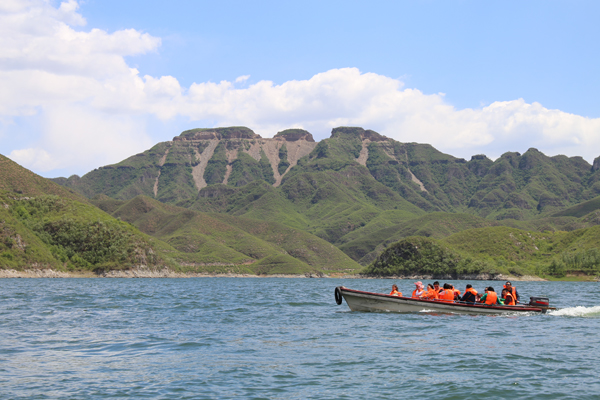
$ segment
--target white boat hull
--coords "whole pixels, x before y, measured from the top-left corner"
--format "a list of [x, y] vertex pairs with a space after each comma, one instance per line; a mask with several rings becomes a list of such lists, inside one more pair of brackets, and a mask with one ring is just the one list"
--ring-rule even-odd
[[403, 313], [426, 312], [456, 313], [467, 314], [500, 314], [530, 312], [537, 313], [544, 312], [544, 309], [535, 307], [516, 305], [518, 306], [491, 306], [483, 304], [451, 303], [435, 300], [426, 300], [394, 296], [382, 294], [358, 291], [341, 287], [337, 287], [349, 307], [352, 311], [375, 312], [392, 312]]

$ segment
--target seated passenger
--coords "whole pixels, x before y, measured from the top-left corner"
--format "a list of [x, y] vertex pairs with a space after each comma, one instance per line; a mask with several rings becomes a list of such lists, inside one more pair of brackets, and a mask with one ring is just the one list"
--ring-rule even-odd
[[433, 284], [434, 291], [435, 289], [438, 294], [439, 294], [440, 291], [442, 291], [442, 287], [441, 289], [438, 281], [435, 281]]
[[471, 284], [466, 284], [466, 289], [464, 294], [460, 300], [464, 302], [473, 303], [477, 302], [477, 295], [478, 295], [477, 291], [473, 289]]
[[484, 303], [488, 305], [493, 305], [500, 304], [498, 301], [498, 295], [497, 295], [492, 287], [489, 287], [485, 289], [486, 293], [481, 297], [480, 302], [480, 303]]
[[425, 293], [423, 283], [420, 281], [416, 282], [415, 281], [416, 289], [413, 291], [412, 296], [414, 298], [418, 298]]
[[434, 300], [438, 299], [438, 292], [435, 290], [433, 285], [429, 284], [428, 283], [427, 291], [420, 296], [421, 299]]
[[519, 303], [520, 297], [515, 287], [513, 287], [511, 282], [509, 281], [508, 280], [504, 286], [507, 290], [512, 296], [515, 301], [515, 305], [517, 303]]
[[443, 289], [439, 294], [439, 299], [445, 302], [454, 302], [455, 294], [454, 290], [453, 290], [449, 284], [445, 283]]
[[459, 289], [457, 289], [452, 285], [450, 285], [451, 289], [453, 290], [455, 295], [454, 299], [456, 300], [460, 300], [461, 293]]
[[391, 290], [390, 295], [397, 296], [402, 296], [402, 293], [398, 291], [398, 289], [397, 285], [393, 284], [392, 288], [392, 292]]
[[507, 290], [505, 289], [503, 289], [500, 295], [497, 300], [498, 303], [502, 305], [504, 305], [505, 300], [505, 296], [507, 292]]
[[511, 292], [506, 288], [505, 287], [502, 291], [502, 297], [504, 300], [503, 304], [506, 305], [516, 305], [515, 299], [514, 298]]

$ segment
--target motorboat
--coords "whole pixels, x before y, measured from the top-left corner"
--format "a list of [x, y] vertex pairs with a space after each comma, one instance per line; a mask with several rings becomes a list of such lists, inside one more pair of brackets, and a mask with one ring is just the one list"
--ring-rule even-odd
[[421, 312], [454, 313], [465, 314], [499, 314], [522, 313], [544, 313], [548, 310], [556, 309], [549, 306], [549, 299], [544, 297], [531, 297], [529, 303], [525, 305], [520, 304], [512, 306], [498, 305], [490, 305], [479, 303], [472, 303], [456, 301], [452, 302], [437, 299], [433, 300], [399, 296], [355, 290], [340, 286], [335, 288], [335, 300], [338, 305], [342, 304], [342, 299], [344, 299], [351, 311], [408, 313]]

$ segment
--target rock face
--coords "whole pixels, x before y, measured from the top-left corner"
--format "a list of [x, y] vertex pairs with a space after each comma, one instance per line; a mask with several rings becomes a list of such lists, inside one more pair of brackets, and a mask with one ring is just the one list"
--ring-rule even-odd
[[227, 127], [186, 130], [169, 142], [162, 142], [145, 152], [131, 157], [117, 164], [99, 168], [81, 177], [57, 178], [55, 182], [74, 189], [89, 198], [102, 194], [121, 200], [127, 200], [139, 195], [147, 195], [165, 202], [176, 202], [195, 197], [200, 190], [210, 185], [221, 184], [232, 186], [243, 186], [257, 179], [263, 180], [277, 187], [288, 171], [296, 165], [299, 159], [308, 155], [317, 144], [310, 133], [301, 129], [291, 129], [280, 132], [272, 139], [264, 138], [245, 127]]

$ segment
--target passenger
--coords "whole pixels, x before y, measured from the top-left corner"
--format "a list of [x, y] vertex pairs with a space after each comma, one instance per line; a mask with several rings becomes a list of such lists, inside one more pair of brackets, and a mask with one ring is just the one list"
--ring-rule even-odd
[[429, 284], [428, 285], [427, 290], [424, 294], [420, 296], [421, 299], [434, 300], [438, 299], [439, 298], [438, 293], [435, 289], [433, 285]]
[[503, 304], [511, 306], [516, 304], [515, 300], [512, 294], [508, 289], [504, 288], [502, 291], [502, 297], [504, 300]]
[[398, 289], [397, 285], [393, 284], [392, 288], [392, 292], [391, 290], [390, 295], [397, 296], [402, 296], [402, 293], [398, 291]]
[[461, 293], [459, 289], [454, 288], [454, 286], [452, 285], [450, 285], [452, 290], [455, 292], [455, 296], [454, 299], [456, 300], [460, 300], [461, 296]]
[[492, 287], [489, 287], [485, 289], [486, 293], [481, 297], [480, 302], [480, 303], [484, 303], [488, 305], [493, 305], [500, 304], [498, 301], [498, 295], [497, 295]]
[[467, 284], [465, 292], [461, 299], [461, 301], [470, 303], [474, 303], [477, 301], [477, 297], [478, 295], [477, 291], [473, 289], [471, 284]]
[[424, 294], [425, 292], [423, 284], [421, 281], [417, 281], [419, 282], [415, 282], [416, 288], [413, 292], [412, 295], [413, 298], [418, 298]]
[[497, 302], [502, 305], [506, 304], [505, 303], [505, 296], [507, 292], [507, 290], [505, 289], [503, 289], [500, 296], [498, 297]]
[[511, 282], [509, 281], [508, 280], [504, 286], [512, 295], [515, 301], [515, 305], [517, 303], [519, 303], [520, 297], [515, 287], [513, 287]]
[[442, 291], [442, 287], [441, 289], [438, 281], [435, 281], [433, 284], [434, 291], [435, 289], [438, 294], [439, 294], [440, 291]]
[[454, 291], [449, 284], [445, 283], [442, 291], [440, 291], [439, 296], [440, 300], [441, 300], [445, 302], [454, 302], [455, 297], [455, 293]]

